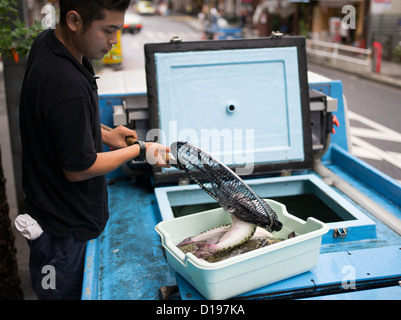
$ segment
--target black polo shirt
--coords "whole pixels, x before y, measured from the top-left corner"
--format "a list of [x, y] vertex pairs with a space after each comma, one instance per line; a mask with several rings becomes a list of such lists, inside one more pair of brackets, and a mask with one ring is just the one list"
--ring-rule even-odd
[[86, 240], [97, 237], [105, 227], [108, 217], [107, 191], [105, 177], [101, 176], [78, 182], [69, 182], [62, 171], [81, 171], [89, 168], [95, 162], [98, 152], [102, 152], [102, 146], [96, 78], [90, 61], [85, 57], [82, 66], [56, 37], [54, 30], [50, 29], [42, 32], [35, 40], [29, 54], [26, 72], [21, 92], [20, 105], [20, 124], [23, 153], [22, 159], [23, 175], [23, 188], [26, 195], [25, 202], [25, 212], [35, 218], [46, 232], [58, 237], [63, 237], [73, 232], [77, 240]]

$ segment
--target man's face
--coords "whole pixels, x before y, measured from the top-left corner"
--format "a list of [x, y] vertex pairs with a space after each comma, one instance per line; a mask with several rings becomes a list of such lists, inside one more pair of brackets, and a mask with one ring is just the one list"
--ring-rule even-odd
[[75, 40], [75, 44], [81, 53], [90, 59], [101, 59], [111, 50], [112, 46], [118, 42], [117, 35], [117, 31], [123, 27], [125, 12], [105, 10], [105, 18], [102, 20], [94, 20], [91, 24], [85, 31], [81, 30], [77, 34]]

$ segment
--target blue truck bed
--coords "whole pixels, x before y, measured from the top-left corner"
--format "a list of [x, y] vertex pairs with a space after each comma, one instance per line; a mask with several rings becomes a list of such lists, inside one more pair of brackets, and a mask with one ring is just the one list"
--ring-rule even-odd
[[[169, 266], [165, 258], [159, 237], [153, 228], [161, 219], [154, 192], [150, 186], [145, 187], [132, 180], [121, 180], [109, 185], [110, 219], [104, 232], [100, 237], [89, 242], [87, 251], [82, 299], [88, 300], [97, 299], [105, 300], [138, 299], [160, 299], [160, 287], [176, 285], [177, 279], [184, 289], [180, 292], [182, 299], [194, 299], [201, 298], [195, 290], [181, 278], [176, 279], [175, 273]], [[312, 271], [251, 292], [241, 298], [287, 298], [382, 299], [384, 294], [389, 294], [385, 299], [401, 299], [401, 237], [365, 210], [360, 208], [363, 213], [376, 223], [377, 238], [347, 243], [341, 246], [330, 244], [321, 246], [321, 253], [317, 267]], [[360, 190], [370, 189], [369, 196], [397, 216], [401, 216], [400, 206], [388, 200], [384, 195], [372, 190], [364, 183], [354, 177], [335, 162], [331, 162], [329, 167], [344, 179]], [[395, 192], [401, 192], [400, 186], [395, 183], [393, 187]], [[382, 177], [378, 175], [374, 181], [379, 183]]]
[[[312, 175], [321, 181], [360, 211], [360, 217], [343, 222], [340, 227], [334, 225], [323, 240], [317, 265], [313, 270], [285, 280], [260, 288], [237, 297], [235, 299], [389, 299], [401, 300], [401, 237], [397, 226], [364, 203], [363, 199], [368, 198], [385, 211], [386, 215], [398, 222], [401, 218], [401, 184], [349, 153], [346, 106], [343, 98], [341, 82], [310, 77], [309, 86], [323, 92], [338, 100], [338, 110], [334, 113], [342, 125], [336, 129], [336, 134], [332, 136], [330, 146], [323, 158], [315, 166], [316, 170], [296, 172], [292, 175]], [[167, 261], [158, 235], [153, 228], [161, 221], [162, 217], [154, 186], [146, 179], [128, 177], [120, 173], [114, 173], [109, 176], [109, 198], [110, 218], [102, 235], [90, 241], [87, 248], [82, 295], [83, 300], [145, 300], [162, 299], [161, 288], [176, 287], [180, 292], [172, 297], [185, 300], [204, 299], [189, 283], [171, 269]], [[118, 103], [122, 98], [118, 94], [100, 96], [103, 123], [110, 125], [111, 114], [107, 109], [111, 101]], [[324, 176], [325, 170], [330, 170], [335, 180]], [[362, 194], [362, 201], [358, 198], [354, 194]], [[344, 181], [347, 188], [343, 189]], [[350, 187], [352, 192], [346, 192]]]

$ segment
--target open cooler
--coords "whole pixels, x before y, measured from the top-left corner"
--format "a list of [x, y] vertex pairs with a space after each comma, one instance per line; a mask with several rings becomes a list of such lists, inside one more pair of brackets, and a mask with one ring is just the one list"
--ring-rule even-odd
[[[233, 41], [179, 42], [145, 45], [149, 117], [151, 130], [148, 134], [149, 139], [156, 138], [160, 143], [169, 145], [176, 141], [187, 141], [216, 157], [226, 165], [234, 168], [237, 174], [249, 176], [289, 170], [310, 169], [313, 165], [312, 142], [309, 109], [309, 92], [306, 68], [305, 38], [300, 37], [278, 39], [254, 39]], [[181, 179], [187, 179], [185, 173], [172, 169], [154, 169], [154, 179], [156, 183], [176, 182]]]
[[[197, 186], [192, 184], [185, 174], [175, 168], [154, 169], [154, 183], [176, 183], [180, 185], [156, 188], [155, 193], [163, 221], [157, 226], [170, 263], [178, 273], [206, 298], [227, 298], [261, 287], [273, 282], [307, 271], [316, 266], [320, 243], [329, 245], [366, 239], [374, 239], [376, 235], [375, 223], [365, 215], [345, 197], [322, 181], [313, 170], [314, 161], [324, 155], [330, 141], [332, 126], [332, 112], [337, 110], [337, 101], [316, 90], [311, 91], [308, 84], [305, 48], [305, 39], [301, 37], [283, 37], [285, 38], [253, 39], [234, 41], [151, 44], [146, 45], [148, 102], [151, 127], [158, 142], [168, 145], [176, 141], [188, 141], [216, 157], [246, 179], [246, 183], [261, 197], [276, 200], [287, 208], [290, 215], [307, 221], [310, 216], [322, 222], [315, 259], [305, 259], [301, 262], [269, 264], [269, 253], [265, 252], [266, 260], [257, 268], [262, 268], [262, 273], [252, 273], [253, 255], [259, 257], [259, 250], [249, 254], [248, 266], [234, 261], [228, 265], [234, 273], [226, 272], [221, 266], [200, 262], [195, 256], [178, 254], [175, 245], [184, 238], [217, 225], [210, 226], [207, 221], [215, 211], [206, 211], [220, 206]], [[303, 260], [301, 252], [294, 248], [288, 255], [298, 256]], [[220, 293], [221, 288], [226, 288], [225, 293]], [[212, 273], [213, 281], [207, 278]]]

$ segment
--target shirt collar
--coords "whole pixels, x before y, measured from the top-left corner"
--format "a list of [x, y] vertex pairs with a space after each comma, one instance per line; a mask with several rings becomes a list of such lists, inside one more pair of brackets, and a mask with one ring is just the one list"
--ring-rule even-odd
[[87, 57], [83, 56], [83, 63], [81, 64], [68, 50], [60, 40], [56, 37], [54, 29], [49, 29], [49, 33], [47, 38], [50, 44], [50, 47], [55, 54], [63, 57], [67, 59], [72, 62], [75, 67], [84, 75], [93, 88], [93, 89], [97, 90], [98, 89], [96, 81], [99, 77], [95, 76], [93, 67], [90, 61]]

